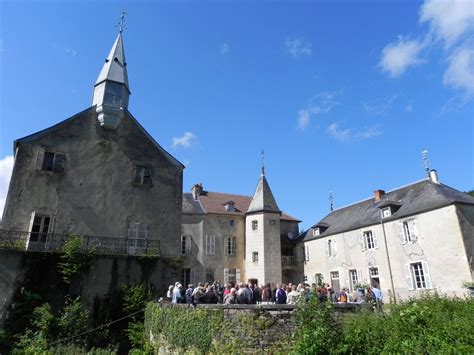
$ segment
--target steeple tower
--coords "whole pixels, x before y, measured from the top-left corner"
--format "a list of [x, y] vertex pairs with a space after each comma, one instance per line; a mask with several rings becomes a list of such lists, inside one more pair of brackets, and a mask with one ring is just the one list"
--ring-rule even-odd
[[123, 11], [119, 25], [119, 32], [110, 52], [106, 60], [94, 86], [92, 105], [96, 105], [96, 111], [98, 115], [98, 119], [102, 127], [113, 130], [117, 128], [124, 114], [123, 110], [128, 108], [128, 104], [130, 92], [129, 87], [127, 71], [127, 64], [125, 58], [123, 43], [122, 33], [124, 29], [125, 21], [125, 14]]
[[280, 220], [281, 212], [276, 202], [265, 175], [262, 151], [262, 163], [261, 172], [257, 187], [249, 207], [246, 213], [246, 279], [257, 279], [259, 283], [280, 283], [282, 278], [281, 251], [280, 228]]

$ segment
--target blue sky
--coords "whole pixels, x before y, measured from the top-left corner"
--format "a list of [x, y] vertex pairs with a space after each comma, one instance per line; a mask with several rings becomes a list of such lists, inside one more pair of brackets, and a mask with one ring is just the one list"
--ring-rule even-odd
[[332, 191], [336, 208], [370, 197], [375, 189], [389, 190], [424, 178], [421, 151], [427, 148], [432, 167], [438, 170], [442, 182], [463, 191], [474, 188], [473, 138], [474, 96], [474, 6], [468, 0], [452, 1], [274, 1], [129, 1], [0, 1], [0, 199], [4, 199], [11, 168], [13, 140], [55, 124], [88, 107], [91, 101], [92, 87], [117, 33], [116, 24], [123, 9], [128, 13], [124, 38], [131, 92], [129, 109], [158, 142], [187, 166], [184, 173], [184, 190], [188, 192], [194, 182], [202, 182], [206, 190], [252, 195], [259, 179], [260, 151], [264, 148], [267, 177], [280, 208], [302, 220], [304, 229], [329, 212], [328, 194]]

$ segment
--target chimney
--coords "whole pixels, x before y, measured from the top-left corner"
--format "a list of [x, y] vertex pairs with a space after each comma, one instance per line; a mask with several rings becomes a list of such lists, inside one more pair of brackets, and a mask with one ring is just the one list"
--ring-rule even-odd
[[384, 194], [386, 193], [384, 192], [386, 191], [378, 189], [380, 190], [375, 190], [374, 192], [374, 196], [375, 202], [379, 202]]
[[191, 190], [194, 199], [197, 200], [200, 195], [201, 195], [203, 191], [203, 187], [202, 183], [197, 183], [199, 184], [194, 184]]
[[434, 169], [433, 169], [429, 171], [429, 177], [432, 182], [438, 184], [440, 184], [438, 174], [436, 170]]

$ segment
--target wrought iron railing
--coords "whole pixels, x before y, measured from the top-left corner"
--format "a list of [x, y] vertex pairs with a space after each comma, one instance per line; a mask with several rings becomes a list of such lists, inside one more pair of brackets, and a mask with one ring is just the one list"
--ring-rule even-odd
[[296, 258], [293, 256], [282, 256], [282, 266], [292, 266], [296, 264]]
[[[83, 239], [82, 248], [84, 252], [91, 252], [96, 254], [117, 255], [160, 255], [160, 240], [138, 239], [98, 236], [76, 235], [75, 238], [79, 238]], [[23, 250], [37, 252], [58, 252], [63, 248], [67, 241], [73, 237], [71, 234], [48, 233], [40, 238], [31, 238], [32, 233], [20, 231], [0, 230], [0, 249]]]

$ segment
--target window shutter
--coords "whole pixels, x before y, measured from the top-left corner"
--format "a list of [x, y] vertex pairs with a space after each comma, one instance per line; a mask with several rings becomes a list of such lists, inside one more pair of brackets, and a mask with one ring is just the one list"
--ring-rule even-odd
[[372, 232], [373, 241], [375, 250], [376, 249], [378, 249], [379, 245], [378, 246], [378, 241], [377, 236], [374, 230]]
[[54, 157], [53, 166], [53, 171], [58, 172], [62, 172], [64, 171], [65, 159], [65, 154], [61, 153], [55, 153]]
[[185, 241], [186, 254], [190, 255], [191, 253], [192, 240], [192, 236], [191, 235], [187, 235]]
[[215, 254], [215, 235], [211, 235], [211, 254]]
[[422, 263], [423, 271], [424, 276], [426, 284], [426, 289], [431, 289], [433, 288], [430, 274], [429, 270], [428, 263], [423, 261]]
[[337, 245], [336, 240], [333, 240], [333, 252], [332, 256], [336, 257], [338, 253], [337, 249]]
[[128, 236], [129, 239], [137, 239], [138, 237], [139, 223], [129, 223], [129, 227], [127, 236]]
[[360, 236], [359, 237], [359, 244], [361, 248], [361, 251], [365, 251], [366, 249], [366, 245], [364, 232], [361, 232]]
[[305, 261], [309, 261], [309, 246], [305, 246]]
[[408, 222], [409, 232], [410, 230], [411, 241], [413, 242], [417, 240], [418, 238], [416, 224], [415, 220], [411, 220]]
[[229, 281], [229, 270], [228, 268], [224, 268], [224, 283], [228, 283]]
[[357, 269], [357, 283], [362, 283], [362, 273], [361, 269]]
[[240, 269], [236, 269], [236, 283], [240, 283], [240, 275], [241, 277], [240, 273]]
[[326, 249], [325, 247], [326, 257], [330, 257], [329, 243], [332, 243], [331, 240], [328, 240], [326, 243]]
[[36, 168], [37, 170], [41, 170], [44, 157], [44, 149], [40, 147], [41, 148], [38, 148], [36, 163]]
[[406, 279], [408, 286], [409, 290], [414, 290], [414, 286], [412, 274], [411, 269], [411, 265], [409, 264], [405, 264], [405, 269]]
[[345, 273], [340, 273], [341, 275], [345, 275], [346, 281], [347, 282], [343, 282], [342, 287], [347, 287], [351, 288], [352, 281], [351, 278], [350, 271], [346, 271]]
[[399, 223], [399, 237], [401, 244], [406, 244], [405, 234], [404, 229], [403, 223], [401, 220]]

